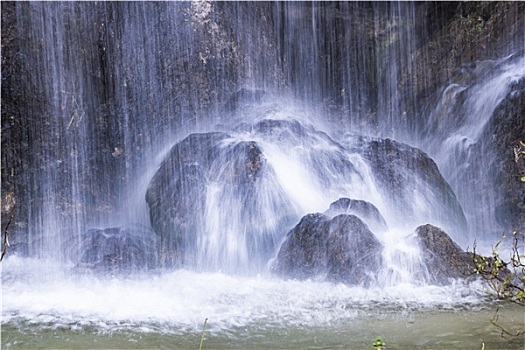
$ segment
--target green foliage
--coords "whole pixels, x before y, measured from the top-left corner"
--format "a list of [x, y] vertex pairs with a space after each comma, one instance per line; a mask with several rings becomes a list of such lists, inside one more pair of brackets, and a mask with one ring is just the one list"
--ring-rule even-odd
[[[517, 232], [513, 232], [512, 237], [512, 242], [510, 255], [508, 260], [503, 258], [499, 253], [499, 249], [502, 239], [492, 248], [492, 257], [486, 257], [476, 254], [475, 247], [473, 253], [473, 261], [475, 265], [474, 272], [487, 281], [490, 292], [500, 299], [513, 302], [525, 307], [525, 255], [520, 253], [519, 249], [522, 245], [523, 237]], [[503, 239], [507, 238], [504, 235]]]
[[[489, 288], [487, 292], [492, 294], [502, 300], [512, 302], [525, 307], [525, 254], [520, 253], [519, 249], [523, 247], [524, 236], [515, 231], [512, 235], [511, 253], [508, 260], [503, 259], [499, 252], [501, 240], [492, 248], [492, 257], [486, 257], [477, 255], [474, 246], [473, 257], [473, 261], [475, 265], [474, 273], [486, 280]], [[525, 328], [512, 333], [499, 324], [498, 319], [498, 309], [495, 314], [491, 321], [492, 324], [501, 330], [501, 335], [514, 336], [521, 336], [525, 335]], [[507, 238], [504, 234], [503, 239]]]
[[386, 344], [381, 337], [378, 336], [374, 342], [372, 343], [371, 348], [374, 349], [381, 350], [385, 350], [386, 348]]

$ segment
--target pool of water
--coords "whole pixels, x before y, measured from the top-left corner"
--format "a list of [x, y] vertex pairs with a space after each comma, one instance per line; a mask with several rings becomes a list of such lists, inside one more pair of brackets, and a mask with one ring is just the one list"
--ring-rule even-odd
[[524, 327], [524, 308], [492, 301], [485, 296], [482, 285], [457, 283], [442, 287], [411, 284], [365, 288], [323, 282], [283, 280], [268, 276], [232, 276], [221, 273], [200, 273], [183, 270], [158, 272], [134, 276], [97, 276], [73, 273], [57, 264], [31, 259], [21, 259], [14, 256], [2, 262], [2, 349], [198, 349], [205, 319], [207, 319], [203, 349], [368, 349], [377, 336], [381, 336], [389, 349], [483, 349], [523, 349], [523, 338], [504, 338], [490, 321], [499, 306], [499, 322], [512, 332]]

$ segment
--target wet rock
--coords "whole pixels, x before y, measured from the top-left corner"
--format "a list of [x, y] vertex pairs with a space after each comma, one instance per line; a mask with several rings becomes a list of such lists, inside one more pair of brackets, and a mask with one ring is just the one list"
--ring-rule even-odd
[[325, 215], [319, 213], [305, 215], [301, 220], [287, 236], [278, 253], [273, 269], [278, 274], [299, 279], [306, 279], [326, 274], [326, 239], [325, 235], [328, 230], [329, 220]]
[[228, 112], [234, 112], [239, 111], [243, 108], [249, 107], [254, 105], [260, 103], [266, 92], [262, 90], [251, 90], [243, 88], [231, 95], [227, 102], [226, 102], [224, 106], [224, 110]]
[[195, 232], [201, 231], [202, 219], [198, 217], [203, 213], [205, 203], [207, 176], [213, 159], [217, 157], [219, 152], [218, 144], [229, 136], [223, 133], [207, 133], [205, 134], [193, 134], [175, 145], [171, 150], [152, 179], [146, 193], [146, 201], [149, 207], [151, 225], [156, 233], [160, 236], [161, 258], [162, 263], [172, 266], [180, 266], [185, 263], [186, 251], [195, 244]]
[[[483, 160], [472, 165], [473, 171], [481, 171], [476, 174], [483, 174], [484, 183], [477, 184], [486, 188], [493, 188], [494, 197], [491, 198], [494, 202], [496, 220], [505, 232], [520, 231], [525, 231], [525, 183], [520, 180], [525, 174], [525, 155], [518, 158], [513, 154], [513, 148], [520, 149], [520, 141], [525, 142], [525, 90], [525, 77], [513, 84], [508, 94], [495, 110], [481, 137], [480, 146], [477, 150], [478, 159]], [[484, 169], [479, 169], [478, 164]]]
[[290, 231], [281, 247], [273, 266], [273, 271], [282, 276], [300, 279], [323, 279], [351, 284], [367, 284], [372, 281], [381, 264], [381, 244], [364, 223], [357, 216], [344, 214], [336, 216], [332, 219], [325, 215], [318, 213], [305, 215], [298, 224]]
[[105, 273], [128, 273], [142, 271], [155, 268], [158, 262], [157, 253], [157, 238], [154, 232], [150, 229], [141, 225], [130, 225], [123, 227], [117, 227], [102, 229], [91, 229], [81, 235], [80, 240], [75, 237], [71, 238], [66, 244], [67, 250], [71, 255], [70, 257], [76, 265], [76, 270], [87, 270]]
[[446, 284], [450, 283], [451, 279], [466, 278], [472, 275], [475, 267], [473, 259], [472, 253], [464, 252], [444, 231], [437, 227], [428, 224], [420, 226], [416, 229], [416, 238], [421, 249], [423, 263], [428, 271], [428, 282], [438, 284]]
[[366, 140], [361, 151], [369, 163], [381, 189], [390, 201], [391, 207], [397, 209], [400, 216], [409, 219], [414, 215], [421, 218], [425, 218], [430, 222], [438, 222], [451, 231], [465, 232], [467, 225], [465, 216], [453, 190], [441, 174], [436, 164], [429, 156], [419, 149], [388, 139]]
[[340, 214], [350, 214], [355, 215], [361, 219], [374, 232], [381, 232], [387, 230], [387, 224], [380, 212], [373, 204], [363, 200], [357, 200], [346, 198], [341, 198], [331, 204], [329, 209], [323, 214], [333, 217]]
[[[232, 216], [232, 222], [242, 222], [250, 230], [257, 231], [255, 224], [262, 227], [257, 209], [257, 197], [260, 193], [258, 180], [266, 173], [266, 161], [257, 143], [252, 141], [235, 141], [223, 133], [208, 133], [204, 134], [192, 134], [174, 146], [151, 181], [146, 194], [146, 201], [149, 206], [151, 225], [160, 238], [162, 265], [175, 267], [195, 265], [198, 238], [206, 234], [205, 224], [208, 216], [206, 205], [208, 194], [214, 191], [224, 201], [228, 201], [225, 207], [233, 211], [226, 214]], [[217, 218], [224, 221], [228, 227], [228, 220], [224, 218]], [[247, 242], [256, 239], [252, 237], [246, 237]], [[252, 242], [254, 246], [262, 242]], [[215, 184], [211, 190], [209, 184]]]

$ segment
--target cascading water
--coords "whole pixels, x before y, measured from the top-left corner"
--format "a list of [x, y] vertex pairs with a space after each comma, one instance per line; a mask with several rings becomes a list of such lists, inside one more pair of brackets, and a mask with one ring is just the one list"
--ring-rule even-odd
[[[40, 333], [51, 348], [65, 345], [53, 342], [57, 332], [67, 332], [66, 344], [93, 347], [92, 336], [124, 337], [126, 346], [193, 348], [205, 318], [209, 318], [210, 347], [310, 347], [317, 339], [301, 340], [311, 330], [326, 345], [342, 346], [328, 335], [333, 330], [354, 347], [368, 346], [371, 328], [389, 334], [400, 318], [410, 324], [428, 310], [462, 313], [466, 308], [483, 309], [487, 305], [480, 286], [447, 276], [437, 279], [422, 243], [422, 225], [433, 224], [466, 246], [481, 226], [489, 239], [494, 235], [490, 190], [479, 203], [471, 195], [479, 177], [470, 178], [477, 167], [459, 167], [473, 161], [469, 153], [482, 136], [498, 104], [513, 92], [513, 84], [523, 79], [524, 57], [517, 55], [485, 64], [482, 77], [450, 84], [423, 129], [406, 110], [409, 99], [400, 85], [416, 81], [418, 13], [425, 6], [411, 3], [289, 2], [195, 2], [63, 3], [15, 3], [2, 6], [17, 49], [6, 54], [24, 87], [5, 95], [11, 110], [28, 113], [20, 122], [23, 138], [18, 181], [1, 194], [21, 193], [10, 237], [12, 245], [2, 267], [2, 348], [31, 347], [26, 335]], [[444, 125], [442, 121], [450, 112], [458, 117]], [[464, 341], [472, 341], [475, 333], [465, 330]], [[358, 343], [359, 333], [366, 334], [365, 346]], [[379, 318], [389, 324], [384, 330], [375, 320]], [[12, 102], [18, 99], [27, 102], [27, 108]], [[488, 212], [487, 222], [476, 222]], [[117, 342], [102, 347], [124, 347]], [[410, 142], [419, 149], [397, 141]]]
[[[516, 54], [497, 61], [480, 62], [473, 67], [464, 67], [462, 74], [458, 80], [464, 82], [451, 84], [445, 88], [438, 104], [431, 114], [426, 129], [427, 136], [421, 143], [423, 148], [440, 164], [443, 174], [451, 184], [466, 213], [470, 230], [470, 241], [491, 236], [505, 230], [505, 225], [497, 222], [497, 196], [494, 192], [497, 187], [494, 173], [500, 170], [486, 171], [494, 166], [501, 166], [497, 157], [503, 157], [490, 151], [490, 144], [497, 142], [496, 135], [487, 126], [493, 118], [495, 110], [506, 97], [519, 94], [519, 82], [525, 80], [525, 56]], [[508, 155], [512, 152], [509, 146]], [[462, 242], [467, 246], [470, 242]], [[520, 124], [515, 125], [519, 130]]]

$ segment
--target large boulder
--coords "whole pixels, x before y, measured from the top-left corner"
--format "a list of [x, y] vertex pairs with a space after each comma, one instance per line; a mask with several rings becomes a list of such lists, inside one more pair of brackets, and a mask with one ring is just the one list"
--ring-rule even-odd
[[195, 245], [195, 232], [202, 230], [203, 219], [199, 217], [204, 211], [206, 196], [207, 175], [213, 159], [218, 156], [219, 149], [217, 145], [229, 136], [223, 133], [206, 133], [204, 134], [192, 134], [172, 148], [151, 181], [146, 194], [146, 201], [149, 207], [151, 226], [160, 237], [161, 257], [162, 262], [171, 265], [179, 266], [184, 264], [186, 258], [191, 258], [191, 255], [184, 254], [189, 247]]
[[440, 228], [427, 224], [418, 227], [415, 232], [417, 240], [421, 250], [422, 261], [427, 271], [427, 276], [428, 282], [436, 284], [448, 284], [452, 279], [465, 278], [471, 276], [474, 271], [475, 266], [473, 262], [473, 257], [472, 253], [465, 252]]
[[66, 242], [67, 251], [70, 259], [75, 265], [75, 270], [85, 270], [104, 273], [127, 273], [143, 271], [155, 268], [158, 262], [157, 247], [157, 238], [154, 232], [150, 228], [140, 225], [131, 225], [123, 227], [116, 227], [101, 229], [91, 229], [85, 232], [81, 235], [79, 241], [75, 236]]
[[381, 244], [364, 223], [357, 217], [353, 215], [342, 214], [333, 218], [317, 213], [304, 216], [301, 220], [288, 234], [286, 239], [282, 245], [273, 265], [273, 271], [280, 275], [292, 278], [303, 279], [324, 279], [351, 284], [369, 284], [373, 279], [381, 265], [381, 258], [382, 248]]
[[389, 202], [390, 207], [394, 209], [396, 215], [404, 221], [409, 221], [414, 218], [419, 221], [434, 223], [446, 228], [450, 232], [461, 233], [466, 231], [467, 225], [466, 218], [453, 190], [441, 174], [435, 162], [425, 153], [419, 149], [410, 146], [390, 139], [379, 139], [377, 140], [363, 140], [361, 152], [370, 165], [381, 190]]
[[[268, 259], [274, 251], [283, 229], [282, 224], [290, 220], [288, 207], [292, 206], [280, 193], [272, 171], [267, 165], [266, 160], [257, 142], [235, 139], [224, 133], [213, 132], [202, 134], [193, 134], [175, 145], [168, 154], [150, 183], [146, 195], [146, 201], [149, 206], [151, 225], [160, 238], [162, 265], [176, 267], [197, 265], [202, 268], [221, 269], [226, 268], [223, 264], [239, 265], [242, 261], [232, 261], [236, 259], [247, 259], [251, 255], [251, 261]], [[280, 208], [280, 212], [275, 212], [274, 208]]]

